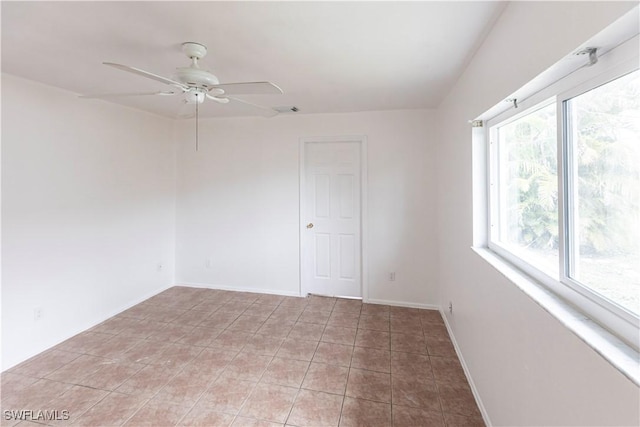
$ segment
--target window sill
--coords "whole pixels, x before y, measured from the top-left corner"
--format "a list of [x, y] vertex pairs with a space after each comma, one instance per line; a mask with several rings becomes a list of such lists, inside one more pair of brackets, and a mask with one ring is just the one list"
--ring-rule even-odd
[[473, 247], [471, 249], [513, 283], [543, 309], [559, 321], [636, 385], [640, 387], [640, 354], [634, 349], [588, 318], [566, 302], [536, 282], [490, 250], [486, 248]]

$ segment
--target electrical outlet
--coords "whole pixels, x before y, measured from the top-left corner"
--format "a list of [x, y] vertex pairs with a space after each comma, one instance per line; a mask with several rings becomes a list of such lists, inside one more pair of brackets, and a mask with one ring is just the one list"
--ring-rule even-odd
[[211, 268], [212, 264], [212, 260], [213, 259], [209, 258], [205, 260], [205, 266], [207, 269]]
[[389, 275], [389, 281], [395, 281], [396, 277], [396, 273], [394, 272], [390, 272]]
[[451, 315], [453, 312], [453, 307], [452, 302], [449, 302], [449, 311]]
[[156, 269], [157, 267], [157, 271], [160, 272], [163, 270], [163, 264], [159, 263], [158, 262]]
[[39, 321], [42, 317], [42, 308], [40, 307], [35, 307], [33, 311], [34, 317], [34, 321]]

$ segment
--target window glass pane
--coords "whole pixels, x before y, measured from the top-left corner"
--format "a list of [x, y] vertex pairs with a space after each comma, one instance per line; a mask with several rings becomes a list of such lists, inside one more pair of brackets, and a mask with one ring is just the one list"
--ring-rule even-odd
[[554, 277], [558, 277], [558, 203], [556, 109], [555, 104], [551, 104], [497, 128], [498, 158], [498, 221], [493, 224], [492, 238], [513, 253], [537, 268]]
[[569, 276], [636, 314], [640, 313], [640, 72], [636, 71], [567, 101], [568, 123], [568, 133], [573, 155], [573, 176], [569, 176], [572, 186], [570, 235], [572, 239]]

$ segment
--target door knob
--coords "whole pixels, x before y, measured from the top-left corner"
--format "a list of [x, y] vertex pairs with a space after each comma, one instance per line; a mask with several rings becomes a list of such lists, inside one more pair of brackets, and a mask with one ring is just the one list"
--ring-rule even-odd
[[306, 228], [310, 229], [314, 227], [314, 224], [313, 223], [309, 223], [306, 227]]

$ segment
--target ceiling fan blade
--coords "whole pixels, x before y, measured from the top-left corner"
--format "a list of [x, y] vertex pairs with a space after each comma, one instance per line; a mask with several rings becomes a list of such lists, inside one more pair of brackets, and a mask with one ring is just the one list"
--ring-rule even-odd
[[219, 84], [214, 86], [214, 89], [222, 89], [225, 95], [237, 95], [270, 94], [282, 94], [283, 92], [281, 88], [270, 82], [265, 81], [263, 82], [251, 82], [233, 83]]
[[207, 99], [211, 99], [213, 101], [221, 104], [225, 104], [229, 102], [229, 98], [223, 97], [225, 98], [216, 97], [218, 96], [213, 96], [207, 93], [206, 96]]
[[103, 62], [103, 64], [125, 71], [155, 80], [166, 84], [178, 87], [184, 90], [188, 90], [188, 86], [174, 80], [145, 71], [137, 68], [115, 63]]
[[170, 96], [175, 94], [175, 92], [165, 91], [156, 91], [158, 92], [135, 93], [114, 93], [92, 94], [80, 95], [79, 98], [92, 99], [106, 99], [122, 97], [144, 96], [155, 95], [166, 96]]
[[275, 116], [279, 113], [277, 111], [271, 108], [263, 106], [249, 102], [233, 97], [226, 97], [236, 102], [242, 103], [250, 106], [259, 110], [261, 115], [264, 117], [270, 118]]

